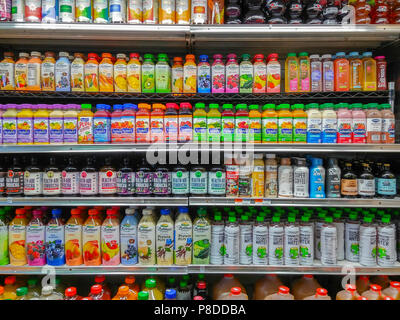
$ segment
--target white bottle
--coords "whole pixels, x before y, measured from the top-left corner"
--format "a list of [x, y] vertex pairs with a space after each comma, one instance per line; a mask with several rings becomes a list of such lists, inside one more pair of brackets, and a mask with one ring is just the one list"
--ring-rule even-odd
[[281, 198], [289, 198], [293, 197], [293, 168], [291, 164], [290, 158], [282, 158], [281, 161], [281, 165], [279, 166], [278, 173], [278, 197]]
[[239, 226], [237, 222], [235, 217], [230, 216], [224, 230], [224, 243], [226, 251], [224, 257], [224, 265], [232, 265], [239, 264], [239, 251], [240, 233]]
[[361, 265], [366, 266], [376, 266], [376, 247], [377, 233], [376, 226], [372, 222], [372, 216], [365, 216], [363, 222], [360, 227], [360, 259], [359, 261]]
[[268, 226], [266, 222], [264, 222], [264, 218], [260, 216], [256, 217], [256, 222], [253, 227], [253, 265], [268, 265], [268, 241], [269, 237], [268, 232]]
[[295, 158], [295, 164], [293, 168], [293, 196], [296, 198], [308, 198], [309, 196], [309, 170], [307, 166], [306, 165], [306, 159], [302, 158]]
[[309, 221], [309, 217], [304, 215], [301, 219], [300, 227], [300, 265], [304, 265], [309, 266], [313, 265], [314, 255], [314, 230], [313, 223]]
[[192, 223], [191, 219], [188, 213], [188, 207], [179, 207], [178, 211], [179, 213], [176, 219], [175, 224], [174, 255], [174, 263], [177, 265], [188, 265], [192, 263], [192, 245], [193, 245]]
[[171, 217], [169, 209], [161, 209], [161, 215], [157, 223], [156, 228], [156, 247], [157, 265], [172, 265], [173, 263], [174, 236], [174, 222]]
[[156, 241], [156, 230], [155, 232], [156, 227], [155, 222], [153, 218], [153, 211], [149, 209], [144, 209], [142, 213], [143, 216], [139, 222], [138, 227], [138, 246], [139, 260], [139, 264], [144, 265], [154, 265], [156, 262], [156, 254], [155, 249], [156, 249], [155, 245]]
[[216, 215], [215, 214], [214, 220], [211, 227], [211, 247], [210, 264], [217, 265], [222, 265], [224, 262], [223, 250], [224, 246], [224, 222], [221, 217], [222, 216]]
[[322, 226], [321, 231], [321, 263], [324, 265], [337, 265], [337, 230], [335, 226], [332, 222], [333, 222], [333, 217], [326, 217], [325, 222]]
[[243, 265], [249, 265], [253, 263], [253, 258], [252, 254], [253, 250], [253, 234], [252, 225], [247, 215], [242, 215], [241, 220], [239, 224], [240, 233], [239, 256], [239, 263]]
[[269, 246], [268, 248], [269, 258], [269, 265], [284, 265], [284, 227], [282, 223], [280, 223], [280, 217], [274, 216], [270, 225], [269, 232], [269, 238], [268, 242]]
[[300, 230], [298, 224], [296, 224], [294, 216], [288, 216], [288, 222], [285, 226], [284, 231], [284, 255], [285, 265], [299, 265], [299, 260]]
[[342, 219], [341, 221], [341, 214], [340, 212], [336, 212], [332, 215], [334, 216], [334, 220], [333, 224], [336, 226], [337, 230], [337, 261], [341, 261], [345, 259], [344, 245], [344, 223]]
[[360, 256], [360, 223], [357, 218], [357, 213], [351, 213], [349, 216], [349, 220], [346, 221], [345, 226], [345, 237], [344, 241], [345, 245], [345, 260], [352, 262], [359, 262]]
[[396, 244], [396, 228], [394, 224], [390, 220], [390, 215], [384, 215], [382, 218], [382, 223], [378, 227], [378, 232], [377, 255], [377, 261], [379, 266], [393, 266], [397, 259]]
[[315, 223], [315, 231], [314, 235], [315, 237], [314, 242], [315, 248], [314, 253], [315, 251], [315, 258], [319, 260], [321, 259], [321, 228], [325, 221], [325, 214], [321, 212], [318, 214], [318, 218], [316, 222]]

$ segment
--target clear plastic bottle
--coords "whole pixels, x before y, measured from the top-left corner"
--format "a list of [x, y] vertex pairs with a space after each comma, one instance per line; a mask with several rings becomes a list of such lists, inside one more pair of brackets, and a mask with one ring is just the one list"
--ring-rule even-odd
[[53, 291], [53, 287], [51, 286], [44, 286], [42, 289], [42, 294], [41, 292], [40, 300], [63, 300], [61, 296]]
[[241, 220], [239, 224], [240, 233], [239, 256], [239, 263], [243, 265], [249, 265], [253, 263], [252, 250], [253, 252], [253, 235], [252, 224], [249, 220], [249, 217], [246, 215], [242, 215]]
[[360, 241], [359, 245], [360, 249], [360, 257], [359, 261], [361, 265], [366, 266], [376, 266], [377, 235], [377, 231], [376, 227], [372, 222], [373, 218], [369, 215], [364, 216], [363, 222], [360, 226]]
[[391, 224], [391, 219], [390, 215], [384, 215], [381, 220], [382, 222], [377, 229], [377, 261], [379, 266], [393, 266], [397, 260], [396, 243], [396, 227], [392, 222]]
[[336, 226], [332, 223], [334, 219], [331, 217], [325, 217], [325, 224], [322, 225], [321, 230], [321, 263], [324, 265], [337, 265], [337, 230]]
[[253, 246], [252, 250], [253, 254], [253, 265], [268, 265], [268, 241], [269, 237], [268, 232], [268, 226], [266, 222], [264, 222], [264, 218], [262, 216], [258, 216], [255, 223], [253, 227], [253, 236], [252, 234], [253, 242]]

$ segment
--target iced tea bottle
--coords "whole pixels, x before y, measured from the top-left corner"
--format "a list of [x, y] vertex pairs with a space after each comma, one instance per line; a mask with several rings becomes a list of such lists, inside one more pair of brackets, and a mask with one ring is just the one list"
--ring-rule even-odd
[[294, 282], [292, 286], [292, 292], [296, 300], [303, 300], [304, 298], [315, 294], [316, 290], [322, 286], [318, 283], [318, 282], [314, 277], [313, 275], [309, 274], [305, 274], [304, 276]]
[[284, 286], [280, 286], [278, 292], [279, 293], [275, 293], [264, 298], [264, 300], [295, 300], [293, 295], [288, 291], [290, 291], [288, 287]]
[[356, 286], [351, 284], [346, 284], [346, 289], [344, 290], [339, 291], [336, 296], [336, 300], [357, 300], [360, 296], [356, 290]]
[[365, 297], [369, 300], [383, 300], [384, 296], [382, 295], [381, 288], [382, 290], [381, 286], [375, 284], [371, 284], [370, 287], [370, 289], [366, 291], [361, 295]]

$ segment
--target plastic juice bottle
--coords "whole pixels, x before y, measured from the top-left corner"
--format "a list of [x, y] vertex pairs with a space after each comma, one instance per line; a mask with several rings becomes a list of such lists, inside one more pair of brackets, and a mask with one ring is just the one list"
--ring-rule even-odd
[[65, 244], [66, 264], [72, 266], [80, 265], [83, 263], [82, 250], [82, 230], [83, 220], [81, 217], [81, 211], [78, 209], [71, 209], [71, 216], [65, 225]]
[[136, 131], [135, 127], [136, 123], [136, 115], [137, 105], [127, 103], [123, 105], [123, 110], [120, 116], [120, 121], [122, 129], [121, 130], [121, 142], [126, 143], [135, 143], [136, 141]]
[[291, 111], [290, 110], [290, 105], [288, 104], [281, 104], [276, 107], [276, 110], [278, 110], [278, 143], [292, 143], [293, 141], [293, 115]]
[[311, 72], [310, 64], [310, 60], [307, 52], [300, 52], [299, 55], [298, 61], [299, 67], [299, 87], [298, 92], [310, 92], [311, 90], [310, 86], [311, 86], [310, 76]]
[[29, 145], [33, 144], [33, 116], [32, 105], [28, 104], [24, 104], [20, 105], [20, 110], [17, 115], [17, 134], [18, 144], [21, 145]]
[[171, 84], [172, 88], [171, 89], [172, 93], [182, 93], [183, 91], [183, 61], [182, 57], [174, 57], [173, 60], [173, 64], [171, 72]]
[[64, 127], [63, 136], [64, 144], [77, 144], [78, 142], [78, 111], [76, 111], [80, 109], [80, 105], [73, 104], [70, 104], [66, 105], [66, 110], [64, 113]]
[[114, 65], [113, 71], [114, 89], [115, 92], [127, 92], [127, 68], [126, 55], [119, 52], [116, 56], [117, 59]]
[[307, 274], [305, 274], [300, 278], [293, 282], [292, 288], [292, 292], [294, 296], [295, 300], [302, 300], [306, 297], [313, 295], [316, 291], [317, 289], [321, 287], [317, 280], [315, 279], [313, 275]]
[[63, 221], [61, 217], [62, 213], [61, 209], [52, 209], [52, 217], [48, 223], [46, 227], [45, 237], [46, 241], [46, 259], [48, 265], [57, 266], [65, 264], [65, 255], [64, 251], [65, 243], [65, 234], [64, 225]]
[[362, 297], [363, 296], [369, 300], [383, 300], [384, 298], [383, 294], [382, 296], [381, 286], [375, 284], [371, 284], [370, 287], [370, 289], [362, 293]]
[[400, 282], [396, 281], [391, 281], [390, 284], [390, 286], [382, 291], [382, 294], [387, 297], [391, 297], [395, 300], [400, 300]]
[[195, 110], [193, 113], [193, 141], [198, 142], [203, 142], [207, 141], [207, 134], [208, 130], [207, 125], [207, 113], [205, 110], [205, 104], [203, 103], [196, 103], [195, 106]]
[[164, 113], [165, 107], [163, 104], [153, 104], [153, 111], [151, 112], [150, 119], [151, 117], [150, 126], [150, 139], [151, 143], [159, 142], [160, 143], [165, 142], [164, 118]]
[[63, 121], [64, 115], [63, 110], [62, 112], [64, 106], [59, 104], [55, 104], [47, 107], [51, 110], [49, 113], [49, 138], [50, 144], [62, 144], [63, 142], [63, 128], [64, 124]]
[[222, 107], [223, 110], [221, 114], [221, 142], [233, 142], [234, 140], [235, 128], [235, 115], [233, 111], [233, 105], [231, 104], [224, 104]]
[[319, 110], [319, 105], [315, 103], [312, 103], [307, 106], [307, 143], [321, 143], [322, 141], [322, 115], [320, 111]]
[[154, 57], [152, 54], [145, 54], [143, 63], [141, 67], [142, 75], [142, 92], [145, 93], [152, 93], [156, 92], [155, 74], [155, 70]]
[[69, 58], [69, 53], [67, 52], [59, 52], [59, 58], [56, 62], [55, 67], [55, 86], [56, 86], [55, 90], [58, 91], [71, 91], [71, 86], [70, 82], [71, 78], [70, 72], [71, 74], [71, 67], [70, 69], [71, 64]]
[[231, 288], [230, 292], [225, 292], [224, 294], [220, 295], [219, 300], [249, 300], [247, 294], [243, 293], [240, 287], [234, 287], [232, 288]]
[[250, 105], [249, 108], [249, 138], [248, 142], [253, 143], [261, 143], [261, 130], [262, 126], [261, 119], [261, 114], [259, 111], [259, 106], [257, 105]]
[[[304, 110], [304, 105], [302, 104], [296, 104], [292, 106], [293, 126], [293, 143], [305, 143], [309, 142], [308, 139], [308, 127], [309, 115]], [[316, 121], [315, 120], [317, 129], [319, 128], [318, 125], [318, 121]], [[318, 106], [317, 103], [316, 106]]]
[[240, 85], [239, 92], [242, 93], [252, 93], [253, 88], [253, 84], [254, 74], [253, 65], [250, 58], [251, 58], [249, 54], [243, 54], [242, 56], [242, 60], [239, 67]]
[[102, 285], [93, 285], [91, 288], [89, 296], [90, 298], [91, 296], [92, 300], [111, 300], [111, 296], [110, 298], [104, 291]]
[[356, 300], [361, 296], [357, 293], [356, 289], [356, 286], [351, 284], [346, 284], [346, 289], [344, 290], [339, 291], [336, 296], [336, 300]]
[[183, 69], [183, 93], [196, 93], [197, 85], [197, 67], [195, 61], [195, 56], [191, 54], [187, 54], [185, 58], [185, 63]]
[[169, 209], [162, 209], [160, 213], [161, 215], [157, 223], [156, 228], [156, 243], [157, 253], [156, 251], [157, 259], [157, 264], [160, 265], [169, 265], [169, 266], [173, 264], [174, 237], [174, 222], [171, 217], [171, 213]]
[[337, 115], [335, 110], [334, 109], [334, 105], [331, 103], [327, 103], [320, 106], [323, 111], [322, 112], [322, 143], [336, 143], [337, 139]]
[[296, 56], [296, 53], [289, 53], [286, 59], [285, 64], [285, 91], [288, 92], [299, 92], [300, 87], [299, 86], [299, 61]]
[[92, 111], [91, 110], [92, 107], [91, 104], [82, 104], [81, 106], [81, 110], [78, 114], [78, 143], [81, 144], [93, 144], [94, 140], [93, 129], [93, 118], [94, 116]]
[[178, 130], [179, 128], [178, 137], [178, 142], [185, 142], [192, 141], [193, 137], [193, 125], [192, 120], [193, 122], [192, 111], [192, 107], [190, 103], [181, 103], [180, 106], [178, 120], [178, 125], [179, 123]]
[[349, 91], [350, 87], [350, 68], [348, 59], [346, 59], [346, 56], [344, 52], [338, 52], [334, 61], [334, 85], [335, 91]]
[[191, 5], [189, 0], [177, 0], [176, 3], [176, 24], [188, 24], [190, 23], [191, 9]]
[[166, 106], [166, 110], [164, 116], [165, 141], [171, 143], [176, 143], [178, 138], [178, 114], [179, 106], [175, 103], [167, 103]]
[[235, 126], [234, 141], [237, 142], [248, 142], [249, 140], [249, 113], [247, 109], [247, 105], [245, 104], [239, 104], [236, 106], [235, 121]]
[[27, 68], [29, 55], [30, 54], [22, 52], [20, 53], [19, 54], [19, 58], [15, 63], [14, 73], [15, 85], [15, 90], [27, 90], [28, 66]]
[[134, 275], [128, 275], [130, 276], [126, 276], [125, 279], [124, 285], [128, 286], [129, 289], [132, 294], [136, 294], [137, 297], [137, 295], [140, 290], [140, 288], [138, 284]]
[[212, 90], [211, 88], [212, 93], [224, 93], [225, 91], [225, 66], [223, 62], [223, 56], [220, 54], [215, 54], [213, 57], [213, 63], [211, 69], [211, 80]]
[[311, 92], [322, 92], [323, 90], [322, 64], [320, 56], [317, 54], [310, 56], [311, 79]]
[[209, 59], [207, 55], [200, 55], [199, 58], [199, 62], [197, 66], [197, 92], [200, 93], [210, 93], [211, 91], [211, 67], [210, 69]]
[[372, 52], [364, 52], [362, 55], [362, 68], [363, 72], [362, 79], [362, 90], [365, 91], [376, 91], [377, 89], [377, 81], [376, 60], [372, 58]]
[[3, 143], [6, 144], [17, 144], [17, 105], [13, 104], [8, 104], [4, 106], [7, 110], [2, 114], [3, 122], [2, 128], [3, 134]]
[[118, 143], [122, 142], [122, 112], [123, 106], [119, 104], [117, 104], [113, 106], [113, 110], [114, 110], [111, 114], [111, 142], [114, 143]]
[[139, 143], [149, 143], [150, 141], [150, 111], [151, 107], [149, 104], [143, 103], [138, 104], [139, 110], [136, 114], [136, 142]]
[[321, 58], [322, 62], [322, 68], [323, 88], [323, 92], [330, 92], [334, 91], [334, 65], [331, 54], [325, 54], [324, 56], [323, 54]]
[[119, 220], [115, 213], [113, 209], [107, 209], [107, 216], [102, 225], [101, 230], [101, 241], [102, 263], [104, 265], [120, 265], [120, 227]]
[[271, 53], [267, 58], [267, 81], [266, 92], [269, 93], [278, 93], [280, 92], [281, 70], [281, 66], [278, 60], [278, 54], [274, 53]]
[[346, 103], [341, 103], [335, 106], [338, 109], [337, 114], [337, 143], [351, 143], [352, 131], [352, 126], [353, 122], [352, 115], [351, 111]]
[[256, 300], [264, 300], [264, 298], [279, 291], [279, 287], [283, 285], [281, 281], [277, 276], [276, 274], [266, 274], [265, 277], [261, 278], [256, 282], [255, 286], [253, 299]]
[[313, 295], [308, 297], [306, 297], [302, 300], [331, 300], [331, 297], [326, 293], [328, 293], [326, 289], [322, 288], [319, 288], [315, 291], [317, 292]]
[[135, 214], [135, 209], [128, 208], [125, 212], [125, 216], [121, 223], [120, 229], [121, 247], [121, 263], [124, 265], [132, 265], [138, 262], [137, 235], [138, 219]]
[[367, 143], [381, 143], [382, 131], [382, 115], [379, 109], [379, 105], [376, 103], [371, 103], [367, 105], [366, 116], [367, 120], [366, 125]]
[[8, 222], [6, 217], [6, 213], [4, 209], [0, 209], [0, 265], [8, 265], [10, 260], [9, 259], [8, 241], [9, 243], [8, 236]]
[[262, 137], [262, 143], [277, 143], [278, 139], [278, 115], [276, 111], [275, 110], [275, 105], [273, 104], [265, 104], [262, 109], [263, 111], [261, 116], [262, 126], [261, 139]]
[[145, 283], [145, 287], [143, 290], [143, 291], [148, 292], [148, 300], [163, 300], [163, 295], [161, 291], [157, 288], [157, 284], [155, 279], [147, 279]]
[[377, 76], [377, 89], [378, 91], [383, 90], [387, 90], [387, 63], [385, 59], [385, 56], [376, 56], [375, 58], [376, 62]]
[[129, 58], [130, 56], [130, 59], [127, 65], [127, 91], [130, 92], [142, 92], [142, 67], [139, 58], [140, 57], [138, 53], [130, 53]]
[[197, 213], [197, 217], [195, 219], [193, 223], [193, 264], [210, 264], [210, 254], [211, 230], [211, 223], [207, 216], [207, 211], [199, 209]]
[[159, 93], [171, 93], [171, 68], [169, 64], [169, 59], [167, 54], [159, 54], [158, 56], [158, 60], [155, 66], [155, 78], [156, 92]]
[[15, 89], [14, 84], [15, 86], [14, 73], [15, 65], [14, 58], [14, 54], [11, 52], [4, 52], [4, 58], [0, 63], [0, 89], [3, 90], [13, 90]]
[[350, 52], [349, 54], [349, 58], [350, 80], [350, 91], [361, 91], [362, 89], [363, 69], [363, 65], [358, 52]]
[[135, 295], [131, 293], [129, 287], [124, 285], [119, 287], [117, 292], [116, 296], [113, 297], [112, 300], [137, 300], [137, 294]]
[[254, 154], [252, 178], [252, 197], [255, 198], [263, 198], [264, 196], [265, 180], [265, 174], [264, 165], [263, 154]]
[[104, 292], [104, 296], [108, 298], [106, 299], [110, 299], [111, 297], [111, 291], [109, 286], [104, 275], [96, 275], [94, 281], [96, 285], [101, 285], [102, 288]]
[[256, 54], [254, 57], [254, 61], [253, 66], [254, 74], [253, 93], [265, 93], [266, 91], [267, 77], [267, 68], [266, 64], [264, 60], [264, 55], [262, 54]]
[[219, 105], [217, 104], [209, 104], [209, 111], [207, 114], [207, 138], [206, 138], [208, 142], [218, 142], [218, 144], [221, 140], [221, 114], [219, 111]]
[[93, 116], [93, 128], [94, 144], [105, 144], [110, 143], [111, 138], [110, 125], [111, 123], [110, 118], [110, 114], [107, 109], [108, 105], [102, 104], [96, 104], [96, 111]]
[[216, 283], [213, 288], [212, 295], [212, 299], [215, 300], [219, 300], [221, 296], [222, 295], [228, 292], [230, 292], [231, 288], [236, 287], [240, 287], [243, 293], [247, 293], [245, 288], [244, 287], [239, 281], [239, 280], [235, 278], [233, 274], [224, 274], [223, 278]]
[[395, 117], [392, 111], [391, 110], [391, 105], [389, 104], [381, 104], [380, 106], [381, 110], [382, 122], [382, 143], [391, 144], [395, 143]]
[[34, 112], [33, 117], [33, 140], [34, 144], [42, 145], [45, 144], [49, 144], [49, 113], [47, 110], [47, 106], [48, 105], [40, 104], [36, 106], [38, 107], [38, 108], [36, 112]]
[[17, 298], [16, 289], [17, 291], [16, 277], [14, 276], [7, 276], [4, 280], [4, 287], [2, 287], [3, 291], [2, 296], [2, 300], [16, 300]]
[[85, 91], [88, 92], [99, 92], [99, 63], [97, 59], [97, 54], [93, 53], [89, 53], [88, 55], [88, 59], [85, 64], [84, 69], [84, 79]]
[[138, 225], [138, 244], [139, 264], [144, 265], [156, 265], [156, 224], [152, 215], [152, 211], [148, 209], [144, 209], [142, 213], [143, 215]]
[[99, 213], [96, 209], [89, 209], [89, 216], [85, 222], [83, 226], [82, 232], [83, 252], [83, 261], [85, 265], [90, 266], [95, 266], [101, 264], [101, 225], [102, 223], [100, 218]]
[[288, 287], [284, 286], [280, 286], [277, 293], [275, 293], [265, 297], [264, 300], [295, 300], [292, 294], [290, 294], [289, 289]]
[[81, 92], [85, 91], [84, 82], [85, 70], [84, 72], [85, 66], [84, 55], [81, 53], [74, 53], [74, 59], [71, 64], [71, 91], [74, 92]]
[[101, 57], [102, 59], [99, 65], [98, 64], [99, 84], [99, 91], [102, 92], [113, 92], [114, 90], [114, 68], [112, 60], [113, 58], [112, 54], [108, 53], [102, 53]]
[[28, 69], [27, 78], [27, 90], [36, 91], [40, 91], [41, 89], [41, 85], [40, 81], [41, 75], [41, 64], [42, 64], [40, 52], [34, 51], [32, 51], [31, 54], [30, 58], [27, 63], [27, 71]]
[[42, 266], [46, 264], [45, 245], [45, 227], [41, 217], [43, 213], [39, 210], [34, 210], [33, 217], [26, 227], [26, 245], [28, 264], [31, 266]]
[[352, 143], [366, 143], [366, 130], [367, 124], [366, 115], [364, 111], [363, 110], [363, 105], [360, 103], [355, 103], [351, 105], [352, 109], [352, 116], [353, 120], [352, 127]]
[[175, 232], [174, 255], [174, 263], [177, 265], [188, 265], [192, 263], [192, 248], [193, 242], [192, 225], [192, 221], [188, 213], [188, 207], [178, 207], [178, 215], [175, 222]]
[[226, 55], [228, 60], [226, 64], [226, 82], [225, 86], [227, 94], [228, 93], [239, 93], [240, 80], [239, 78], [240, 72], [240, 68], [238, 63], [236, 54], [231, 53], [231, 54]]

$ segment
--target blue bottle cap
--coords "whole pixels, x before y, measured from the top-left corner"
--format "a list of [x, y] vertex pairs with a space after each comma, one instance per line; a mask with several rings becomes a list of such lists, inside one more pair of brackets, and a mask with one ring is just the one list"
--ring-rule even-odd
[[361, 55], [364, 57], [371, 57], [372, 56], [372, 52], [365, 52]]
[[123, 106], [124, 109], [133, 109], [137, 111], [138, 110], [138, 106], [135, 104], [129, 103], [125, 103]]
[[312, 158], [312, 165], [315, 166], [320, 166], [324, 163], [323, 162], [321, 158]]
[[338, 52], [337, 54], [336, 52], [336, 57], [343, 56], [345, 56], [345, 52]]
[[106, 105], [104, 104], [97, 104], [96, 107], [96, 109], [101, 110], [106, 109]]
[[200, 55], [199, 57], [199, 61], [203, 62], [207, 62], [209, 59], [208, 55]]
[[169, 215], [170, 214], [170, 210], [168, 209], [162, 209], [160, 213], [162, 214], [160, 215]]
[[180, 206], [182, 207], [178, 207], [178, 212], [181, 213], [188, 213], [188, 207], [186, 207]]
[[52, 209], [52, 216], [55, 217], [60, 217], [62, 213], [61, 209]]
[[167, 289], [165, 292], [165, 298], [168, 299], [176, 299], [176, 290], [174, 289]]

